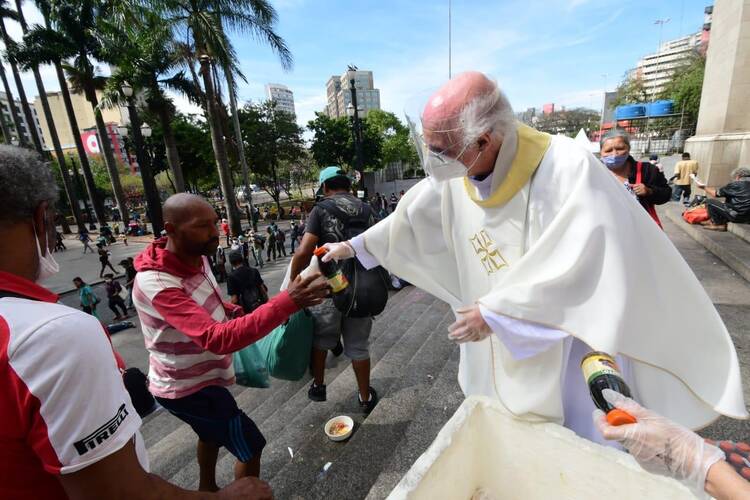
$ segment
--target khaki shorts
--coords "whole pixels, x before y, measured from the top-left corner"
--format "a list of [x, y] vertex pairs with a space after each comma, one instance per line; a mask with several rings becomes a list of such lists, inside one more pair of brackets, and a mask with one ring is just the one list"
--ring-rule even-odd
[[313, 344], [316, 349], [325, 351], [333, 349], [340, 338], [343, 339], [344, 353], [353, 361], [369, 359], [369, 337], [372, 326], [372, 317], [356, 318], [345, 317], [334, 305], [332, 300], [328, 299], [321, 304], [310, 308], [314, 321], [314, 327]]

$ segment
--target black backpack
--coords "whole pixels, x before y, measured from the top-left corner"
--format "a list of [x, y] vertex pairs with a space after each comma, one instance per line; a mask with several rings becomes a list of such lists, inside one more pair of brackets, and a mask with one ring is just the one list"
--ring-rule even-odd
[[126, 389], [130, 396], [133, 405], [138, 415], [142, 418], [151, 413], [155, 408], [155, 400], [149, 391], [148, 386], [148, 379], [144, 373], [137, 368], [127, 368], [123, 374], [123, 381]]
[[240, 297], [240, 301], [244, 311], [246, 314], [252, 312], [265, 302], [262, 297], [258, 286], [252, 286], [244, 289]]
[[[389, 274], [381, 265], [369, 270], [364, 268], [357, 258], [340, 261], [341, 269], [350, 284], [346, 289], [333, 297], [334, 306], [347, 317], [369, 317], [378, 315], [384, 310], [388, 299], [388, 292]], [[332, 199], [324, 199], [316, 204], [330, 215], [343, 222], [347, 239], [353, 238], [368, 229], [372, 215], [372, 208], [367, 204], [361, 202], [359, 212], [355, 215], [350, 215], [341, 210]]]

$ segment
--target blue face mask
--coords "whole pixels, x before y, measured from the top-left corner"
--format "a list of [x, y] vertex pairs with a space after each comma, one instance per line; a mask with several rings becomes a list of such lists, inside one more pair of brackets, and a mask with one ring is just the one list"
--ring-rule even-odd
[[623, 166], [627, 160], [629, 156], [628, 154], [624, 154], [619, 156], [605, 156], [601, 158], [601, 160], [607, 168], [612, 169], [617, 169]]

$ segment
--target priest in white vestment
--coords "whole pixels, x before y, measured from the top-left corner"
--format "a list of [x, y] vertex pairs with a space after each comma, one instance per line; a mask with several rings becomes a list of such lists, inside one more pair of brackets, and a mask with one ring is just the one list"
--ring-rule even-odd
[[593, 426], [591, 416], [594, 406], [580, 368], [581, 358], [594, 349], [616, 355], [625, 378], [638, 402], [694, 430], [709, 424], [720, 415], [747, 419], [737, 356], [728, 332], [703, 288], [667, 236], [593, 155], [570, 138], [541, 133], [516, 121], [507, 99], [492, 81], [481, 73], [471, 72], [454, 77], [429, 99], [420, 118], [422, 131], [414, 136], [428, 177], [406, 193], [394, 213], [350, 242], [328, 245], [331, 258], [347, 258], [355, 255], [365, 267], [379, 265], [452, 305], [458, 318], [448, 334], [460, 343], [459, 383], [466, 395], [480, 394], [498, 399], [509, 412], [521, 418], [556, 422], [591, 440], [606, 444]]

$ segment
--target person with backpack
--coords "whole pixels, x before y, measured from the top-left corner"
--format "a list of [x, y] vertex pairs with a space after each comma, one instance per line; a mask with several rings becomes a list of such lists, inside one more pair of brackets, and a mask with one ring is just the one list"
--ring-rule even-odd
[[[362, 315], [353, 313], [351, 303], [344, 313], [337, 306], [336, 297], [328, 299], [318, 306], [310, 308], [314, 318], [312, 369], [314, 379], [308, 391], [308, 396], [312, 401], [326, 401], [326, 387], [324, 383], [325, 362], [328, 350], [335, 349], [339, 339], [343, 337], [344, 351], [351, 360], [358, 387], [358, 402], [365, 414], [369, 414], [378, 402], [377, 392], [370, 385], [370, 356], [368, 345], [372, 324], [372, 316], [365, 311]], [[319, 180], [324, 198], [314, 207], [309, 216], [305, 233], [292, 261], [290, 279], [294, 280], [309, 264], [316, 247], [329, 243], [343, 242], [364, 231], [375, 223], [375, 214], [371, 207], [351, 194], [351, 180], [339, 166], [330, 166], [320, 171]], [[350, 279], [348, 288], [354, 289], [354, 280]], [[387, 286], [383, 280], [384, 293], [387, 298]], [[372, 287], [373, 295], [377, 295], [376, 285]], [[351, 278], [351, 269], [344, 271]]]
[[[114, 314], [114, 321], [122, 321], [128, 317], [127, 309], [124, 301], [120, 294], [122, 291], [122, 287], [118, 281], [114, 279], [114, 275], [110, 273], [105, 275], [105, 288], [108, 300], [108, 306]], [[122, 314], [118, 311], [122, 309]]]
[[232, 269], [227, 278], [227, 292], [232, 303], [241, 306], [246, 314], [252, 312], [260, 306], [268, 301], [268, 290], [258, 270], [247, 265], [241, 253], [232, 250], [229, 255], [229, 261]]

